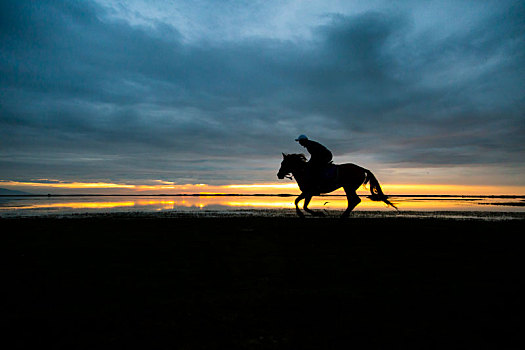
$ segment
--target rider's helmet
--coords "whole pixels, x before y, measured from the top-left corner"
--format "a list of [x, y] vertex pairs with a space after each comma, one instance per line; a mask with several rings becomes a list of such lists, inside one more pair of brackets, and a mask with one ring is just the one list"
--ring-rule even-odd
[[308, 140], [308, 137], [306, 135], [302, 134], [298, 136], [296, 140], [295, 138], [295, 141]]

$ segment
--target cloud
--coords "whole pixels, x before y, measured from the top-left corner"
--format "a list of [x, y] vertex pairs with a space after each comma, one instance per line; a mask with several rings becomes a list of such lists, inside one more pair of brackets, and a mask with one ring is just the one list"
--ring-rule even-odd
[[[421, 26], [421, 7], [404, 7], [391, 12], [385, 5], [352, 13], [320, 13], [310, 26], [302, 25], [300, 36], [286, 37], [287, 29], [273, 36], [260, 25], [256, 36], [234, 34], [223, 39], [187, 36], [189, 23], [180, 27], [155, 16], [133, 22], [114, 15], [116, 10], [86, 1], [44, 1], [36, 3], [2, 2], [0, 34], [0, 166], [2, 178], [80, 178], [113, 181], [150, 178], [191, 182], [272, 181], [281, 151], [302, 151], [292, 140], [301, 132], [328, 145], [337, 156], [350, 155], [366, 156], [391, 167], [495, 165], [520, 166], [524, 155], [523, 81], [524, 77], [523, 5], [510, 2], [485, 7], [478, 5], [450, 30], [438, 28], [448, 20], [443, 13], [432, 28]], [[254, 8], [246, 7], [227, 11], [248, 14]], [[232, 21], [238, 30], [249, 21]], [[442, 7], [455, 9], [451, 2]]]

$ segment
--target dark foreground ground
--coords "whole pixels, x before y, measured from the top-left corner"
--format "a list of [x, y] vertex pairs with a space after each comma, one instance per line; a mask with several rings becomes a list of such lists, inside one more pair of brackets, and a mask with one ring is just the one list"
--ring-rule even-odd
[[111, 217], [98, 216], [89, 218], [52, 219], [48, 218], [0, 219], [2, 255], [7, 258], [2, 267], [2, 289], [7, 295], [1, 300], [3, 341], [10, 348], [48, 348], [87, 349], [109, 348], [180, 349], [326, 349], [337, 348], [498, 349], [521, 348], [523, 292], [519, 287], [523, 277], [523, 220], [494, 222], [421, 219], [351, 219], [345, 222], [331, 219], [257, 218], [199, 218]]

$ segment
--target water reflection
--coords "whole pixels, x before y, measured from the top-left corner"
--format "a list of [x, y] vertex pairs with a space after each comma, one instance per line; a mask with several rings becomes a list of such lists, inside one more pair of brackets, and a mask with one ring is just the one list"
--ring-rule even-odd
[[[0, 215], [18, 215], [61, 214], [91, 212], [106, 212], [139, 211], [149, 212], [174, 210], [179, 211], [189, 211], [218, 210], [225, 211], [237, 209], [293, 209], [295, 197], [269, 196], [127, 196], [114, 197], [110, 196], [83, 196], [81, 197], [0, 197]], [[435, 197], [391, 197], [392, 201], [396, 203], [401, 211], [494, 211], [525, 212], [525, 197], [463, 197], [437, 196]], [[347, 204], [345, 196], [314, 197], [309, 207], [315, 209], [338, 210], [344, 210]], [[393, 211], [381, 202], [374, 202], [362, 196], [362, 201], [355, 210]]]

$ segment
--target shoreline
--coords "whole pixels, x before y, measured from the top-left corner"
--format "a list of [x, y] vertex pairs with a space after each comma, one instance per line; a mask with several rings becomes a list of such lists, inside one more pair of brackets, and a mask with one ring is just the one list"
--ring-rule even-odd
[[[12, 212], [0, 213], [0, 220], [35, 219], [39, 218], [46, 219], [71, 219], [104, 218], [108, 219], [133, 218], [140, 219], [145, 218], [152, 219], [219, 218], [275, 218], [300, 219], [297, 215], [295, 209], [254, 209], [198, 210], [169, 210], [152, 212], [148, 211], [123, 211], [93, 212], [47, 213], [43, 212], [35, 213]], [[425, 211], [409, 210], [405, 211], [385, 210], [378, 211], [356, 210], [349, 215], [348, 221], [359, 219], [381, 219], [454, 220], [471, 220], [490, 221], [525, 220], [525, 212], [505, 211]], [[316, 217], [306, 214], [305, 220], [329, 220], [338, 219], [343, 211], [339, 210], [326, 210], [318, 210], [325, 215]]]

